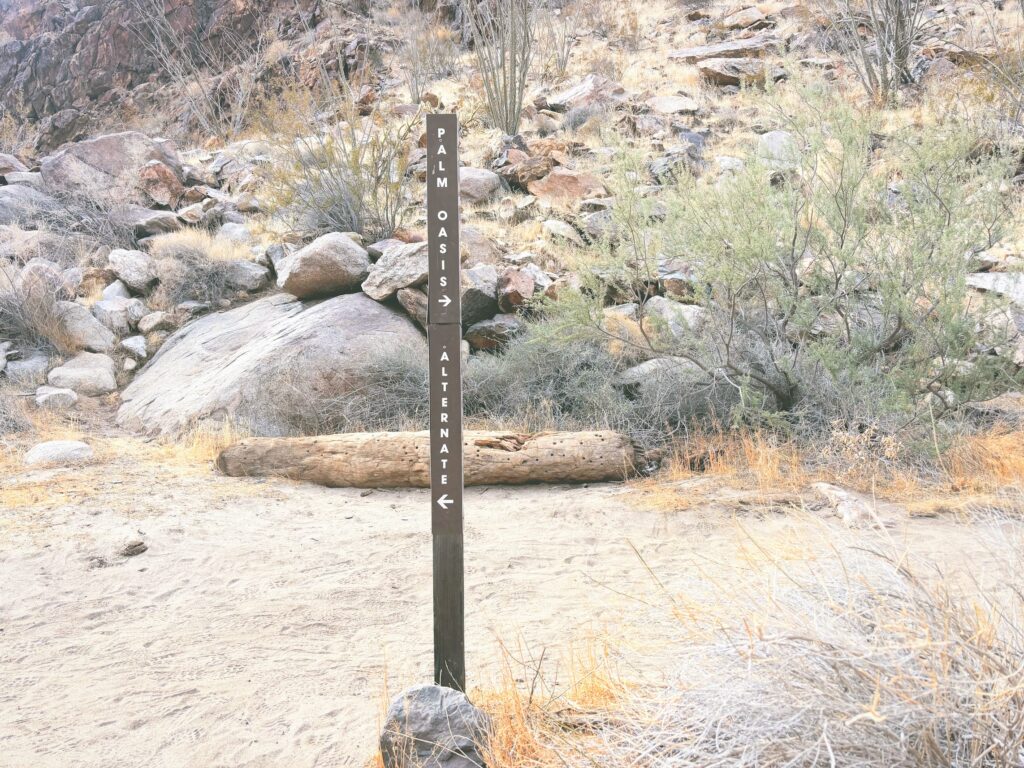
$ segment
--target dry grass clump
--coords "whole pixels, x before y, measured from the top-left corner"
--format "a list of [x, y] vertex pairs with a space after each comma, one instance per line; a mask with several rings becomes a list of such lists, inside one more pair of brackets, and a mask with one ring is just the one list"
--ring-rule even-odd
[[31, 430], [31, 424], [26, 413], [23, 399], [5, 388], [0, 388], [0, 436]]
[[248, 249], [243, 245], [224, 238], [217, 238], [202, 230], [183, 230], [154, 238], [150, 247], [159, 284], [152, 297], [151, 304], [156, 307], [170, 309], [183, 302], [198, 301], [214, 305], [234, 293], [230, 285], [228, 262], [249, 258]]
[[852, 766], [924, 768], [1012, 767], [1024, 759], [1024, 580], [1014, 548], [1020, 544], [1001, 529], [992, 545], [993, 567], [966, 590], [877, 537], [834, 548], [834, 556], [783, 561], [752, 541], [752, 554], [733, 580], [721, 566], [682, 596], [687, 605], [685, 618], [673, 609], [686, 642], [679, 642], [673, 672], [664, 681], [626, 687], [613, 681], [609, 697], [591, 706], [564, 696], [557, 705], [516, 694], [513, 685], [497, 700], [484, 700], [496, 714], [495, 762], [501, 768], [532, 766], [634, 766], [638, 768], [781, 766]]

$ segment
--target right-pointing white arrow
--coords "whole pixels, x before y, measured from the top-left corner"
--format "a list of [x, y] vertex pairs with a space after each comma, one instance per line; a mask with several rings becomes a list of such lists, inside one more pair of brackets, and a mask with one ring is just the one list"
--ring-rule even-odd
[[436, 501], [441, 508], [447, 511], [449, 505], [453, 504], [455, 500], [449, 499], [446, 493], [436, 500]]
[[445, 307], [447, 307], [453, 301], [448, 295], [444, 295], [437, 300]]

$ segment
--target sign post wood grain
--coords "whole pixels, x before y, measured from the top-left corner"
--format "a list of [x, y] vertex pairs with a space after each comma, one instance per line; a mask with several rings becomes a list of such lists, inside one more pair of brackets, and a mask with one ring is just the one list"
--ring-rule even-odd
[[429, 265], [427, 322], [430, 392], [430, 460], [433, 555], [434, 679], [436, 684], [465, 691], [464, 599], [462, 391], [458, 160], [458, 125], [456, 116], [451, 114], [427, 115], [427, 225]]

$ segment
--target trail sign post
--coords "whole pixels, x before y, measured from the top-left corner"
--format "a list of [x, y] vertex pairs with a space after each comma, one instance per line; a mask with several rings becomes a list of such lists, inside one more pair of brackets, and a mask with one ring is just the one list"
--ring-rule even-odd
[[430, 462], [433, 553], [434, 677], [436, 684], [465, 691], [463, 525], [463, 470], [461, 344], [462, 340], [460, 274], [458, 160], [458, 125], [456, 116], [451, 114], [427, 115], [428, 312], [427, 318], [430, 400]]

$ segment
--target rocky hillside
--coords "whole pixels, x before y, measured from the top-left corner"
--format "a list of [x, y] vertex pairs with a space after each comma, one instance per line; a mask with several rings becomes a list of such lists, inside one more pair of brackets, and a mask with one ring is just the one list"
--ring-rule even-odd
[[[984, 73], [950, 45], [922, 46], [899, 104], [871, 107], [841, 51], [829, 44], [832, 27], [797, 4], [751, 6], [653, 7], [621, 19], [582, 8], [568, 21], [586, 32], [569, 35], [570, 64], [559, 68], [538, 51], [518, 136], [504, 136], [489, 125], [472, 55], [436, 16], [424, 28], [451, 47], [450, 59], [413, 101], [406, 58], [379, 60], [331, 105], [309, 104], [306, 86], [278, 90], [246, 138], [192, 149], [141, 131], [110, 132], [35, 152], [0, 155], [0, 292], [4, 293], [0, 369], [6, 382], [41, 408], [73, 409], [94, 398], [117, 406], [122, 426], [175, 436], [198, 425], [230, 423], [264, 435], [419, 422], [426, 268], [421, 117], [428, 109], [453, 109], [462, 116], [463, 306], [470, 417], [536, 426], [605, 423], [662, 440], [693, 418], [756, 407], [791, 420], [869, 432], [881, 403], [906, 415], [925, 407], [944, 414], [1019, 387], [1024, 355], [1024, 285], [1020, 206], [1024, 152], [996, 115], [975, 135], [983, 98], [966, 120], [950, 107], [944, 82], [976, 83]], [[0, 90], [22, 96], [48, 144], [83, 132], [77, 117], [160, 93], [165, 69], [130, 39], [118, 3], [74, 9], [26, 3], [6, 12], [9, 39], [0, 50]], [[247, 30], [253, 8], [237, 3], [177, 4], [167, 12], [168, 23], [211, 41], [223, 29]], [[317, 7], [281, 12], [278, 30], [301, 28], [337, 79], [347, 74], [344, 30], [317, 25]], [[946, 4], [930, 11], [947, 29], [962, 28], [979, 12], [967, 4]], [[384, 50], [395, 42], [396, 21], [382, 16], [362, 49]], [[853, 183], [832, 167], [865, 169]]]
[[128, 114], [145, 115], [160, 111], [169, 123], [180, 118], [180, 90], [184, 80], [202, 79], [213, 94], [234, 67], [258, 66], [258, 77], [272, 77], [270, 61], [253, 61], [270, 40], [278, 41], [283, 52], [274, 65], [286, 68], [304, 57], [313, 45], [317, 56], [332, 70], [345, 60], [345, 48], [356, 36], [352, 25], [333, 17], [331, 25], [321, 25], [327, 16], [321, 0], [113, 0], [97, 3], [14, 0], [0, 5], [0, 101], [20, 118], [36, 123], [38, 147], [45, 149], [88, 135], [104, 125], [117, 124]]

